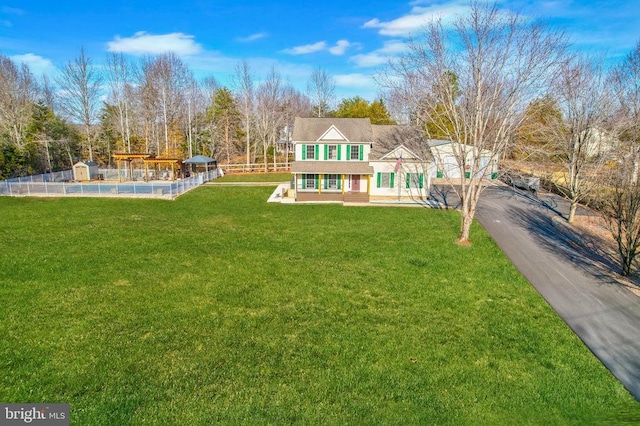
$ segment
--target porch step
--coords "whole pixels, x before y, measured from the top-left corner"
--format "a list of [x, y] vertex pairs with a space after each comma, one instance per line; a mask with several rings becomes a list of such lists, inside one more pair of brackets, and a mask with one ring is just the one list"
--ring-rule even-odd
[[343, 198], [343, 202], [348, 203], [369, 203], [370, 201], [369, 194], [365, 193], [358, 193], [348, 192], [344, 194]]

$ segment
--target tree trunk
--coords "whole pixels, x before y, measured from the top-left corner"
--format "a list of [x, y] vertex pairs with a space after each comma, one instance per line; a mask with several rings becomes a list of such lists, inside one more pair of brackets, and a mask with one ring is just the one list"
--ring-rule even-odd
[[470, 244], [470, 239], [469, 237], [470, 233], [470, 229], [473, 219], [473, 217], [468, 213], [461, 211], [461, 227], [460, 232], [456, 241], [461, 244]]
[[576, 212], [578, 206], [578, 202], [574, 200], [571, 200], [570, 211], [569, 210], [568, 220], [567, 218], [568, 223], [573, 223], [575, 218]]
[[461, 223], [460, 232], [457, 239], [457, 243], [466, 245], [470, 244], [470, 229], [473, 221], [474, 213], [472, 206], [468, 197], [461, 197], [461, 207], [460, 211], [461, 217]]
[[625, 276], [629, 276], [631, 272], [631, 268], [633, 259], [633, 257], [628, 255], [622, 255], [622, 275]]

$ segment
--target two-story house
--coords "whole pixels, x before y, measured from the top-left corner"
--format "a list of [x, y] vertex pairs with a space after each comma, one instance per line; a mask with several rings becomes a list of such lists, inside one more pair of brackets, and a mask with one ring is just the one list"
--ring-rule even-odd
[[403, 126], [373, 126], [368, 118], [299, 118], [295, 120], [292, 138], [295, 150], [295, 160], [292, 164], [293, 186], [296, 201], [311, 201], [365, 203], [372, 201], [397, 200], [426, 200], [429, 192], [432, 159], [421, 131], [415, 127]]

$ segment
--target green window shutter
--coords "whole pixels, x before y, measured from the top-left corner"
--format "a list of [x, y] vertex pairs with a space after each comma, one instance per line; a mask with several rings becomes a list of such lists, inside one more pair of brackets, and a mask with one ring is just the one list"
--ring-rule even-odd
[[346, 148], [346, 160], [350, 160], [350, 156], [351, 148], [350, 150], [351, 146], [349, 145], [347, 145]]
[[394, 177], [395, 173], [391, 172], [393, 173], [390, 173], [390, 188], [394, 188], [395, 187], [394, 182]]
[[325, 174], [324, 177], [324, 189], [328, 189], [328, 187], [329, 175]]
[[360, 145], [359, 150], [359, 160], [362, 161], [364, 157], [364, 145]]
[[320, 159], [319, 158], [319, 145], [315, 145], [314, 158], [316, 160]]
[[303, 189], [306, 188], [306, 176], [304, 173], [302, 176], [302, 187]]
[[315, 177], [315, 189], [319, 189], [320, 188], [319, 179], [319, 175], [316, 174]]
[[337, 175], [337, 189], [341, 189], [341, 185], [342, 175]]
[[337, 151], [337, 160], [341, 160], [341, 146], [339, 143], [336, 147]]
[[304, 143], [302, 146], [302, 160], [306, 160], [306, 146]]
[[406, 183], [406, 188], [410, 188], [410, 175], [408, 172], [406, 175], [406, 180], [405, 185]]
[[381, 174], [379, 171], [377, 174], [377, 188], [380, 188], [381, 186]]
[[325, 161], [328, 160], [328, 145], [325, 144], [324, 147], [324, 159]]
[[424, 177], [423, 173], [420, 173], [419, 176], [419, 188], [423, 188], [424, 181]]

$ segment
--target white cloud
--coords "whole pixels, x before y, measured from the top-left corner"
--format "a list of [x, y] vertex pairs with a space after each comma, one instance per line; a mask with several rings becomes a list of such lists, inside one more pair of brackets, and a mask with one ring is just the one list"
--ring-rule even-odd
[[14, 55], [10, 57], [14, 62], [19, 63], [23, 63], [29, 66], [29, 68], [34, 75], [38, 76], [43, 74], [52, 75], [56, 68], [50, 60], [35, 54], [31, 53], [20, 55]]
[[298, 55], [314, 53], [322, 51], [327, 51], [333, 55], [343, 55], [349, 47], [354, 46], [354, 44], [344, 39], [342, 39], [337, 41], [335, 45], [329, 48], [324, 40], [316, 43], [298, 46], [282, 50], [283, 53], [294, 55]]
[[355, 62], [356, 66], [364, 68], [367, 67], [373, 67], [387, 63], [388, 59], [396, 55], [396, 54], [404, 52], [407, 48], [406, 43], [398, 40], [394, 40], [385, 42], [383, 47], [368, 53], [355, 55], [350, 58], [351, 62]]
[[182, 56], [194, 55], [202, 51], [202, 46], [194, 41], [194, 36], [181, 33], [172, 33], [155, 35], [141, 31], [136, 33], [131, 37], [120, 38], [120, 36], [116, 36], [113, 41], [107, 42], [108, 51], [127, 53], [135, 55], [154, 54], [162, 54], [170, 51]]
[[379, 30], [379, 34], [389, 36], [408, 36], [421, 30], [429, 21], [441, 18], [445, 23], [451, 21], [456, 17], [465, 14], [469, 9], [469, 5], [466, 1], [456, 1], [445, 4], [433, 4], [426, 6], [419, 6], [420, 2], [413, 2], [414, 6], [408, 14], [390, 21], [383, 22], [376, 18], [367, 21], [362, 28], [375, 28]]
[[293, 55], [309, 54], [324, 50], [326, 49], [326, 41], [321, 41], [316, 43], [298, 46], [282, 50], [282, 52]]
[[268, 33], [264, 32], [259, 32], [261, 33], [257, 33], [244, 37], [238, 37], [237, 40], [244, 43], [249, 42], [255, 41], [266, 37]]
[[20, 15], [24, 15], [25, 13], [25, 11], [21, 9], [9, 7], [8, 6], [4, 6], [0, 9], [2, 12], [3, 13], [7, 14]]
[[371, 75], [368, 75], [360, 73], [353, 73], [351, 74], [347, 74], [337, 75], [334, 77], [336, 86], [345, 87], [364, 87], [368, 88], [374, 85], [375, 83]]
[[329, 48], [329, 52], [334, 55], [342, 55], [346, 52], [347, 48], [351, 46], [350, 42], [346, 40], [339, 40], [334, 47]]

